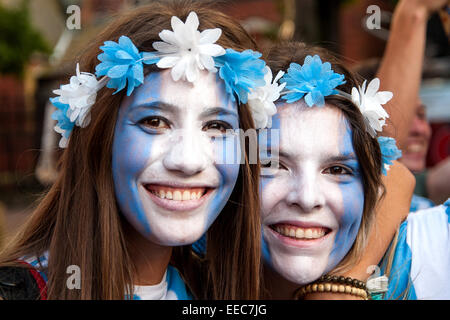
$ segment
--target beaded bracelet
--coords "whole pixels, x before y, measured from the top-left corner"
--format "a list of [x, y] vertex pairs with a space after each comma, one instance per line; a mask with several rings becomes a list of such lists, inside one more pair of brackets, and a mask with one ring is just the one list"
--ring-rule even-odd
[[366, 286], [364, 282], [359, 280], [348, 277], [338, 276], [330, 276], [326, 275], [323, 276], [313, 283], [309, 284], [298, 289], [294, 296], [297, 299], [302, 299], [306, 294], [316, 292], [322, 292], [341, 293], [354, 295], [363, 299], [368, 300], [369, 295]]

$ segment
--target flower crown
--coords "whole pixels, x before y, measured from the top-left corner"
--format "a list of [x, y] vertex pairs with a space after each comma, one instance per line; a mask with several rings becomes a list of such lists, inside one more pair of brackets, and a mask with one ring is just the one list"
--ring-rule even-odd
[[232, 100], [243, 104], [248, 103], [257, 129], [271, 125], [271, 116], [276, 113], [275, 101], [279, 98], [284, 85], [278, 85], [277, 81], [284, 73], [279, 74], [272, 83], [272, 72], [260, 58], [261, 53], [250, 50], [239, 52], [232, 49], [226, 49], [215, 43], [220, 38], [222, 30], [218, 28], [198, 31], [199, 22], [196, 12], [190, 12], [184, 24], [178, 17], [172, 16], [171, 21], [172, 30], [162, 30], [159, 35], [162, 41], [156, 41], [152, 45], [156, 51], [150, 52], [140, 52], [130, 39], [124, 35], [119, 38], [118, 42], [107, 41], [99, 48], [104, 52], [98, 55], [99, 64], [95, 67], [95, 74], [80, 72], [78, 63], [76, 69], [76, 75], [70, 78], [70, 83], [62, 86], [53, 92], [60, 96], [49, 99], [57, 109], [51, 117], [59, 122], [55, 125], [55, 130], [62, 135], [59, 146], [65, 148], [74, 126], [86, 127], [90, 121], [90, 111], [96, 100], [97, 92], [105, 86], [116, 90], [113, 95], [126, 88], [126, 93], [129, 97], [135, 88], [144, 83], [144, 64], [150, 65], [154, 64], [161, 69], [171, 68], [171, 75], [174, 81], [180, 80], [194, 82], [198, 77], [201, 69], [216, 73], [225, 83], [226, 92], [231, 95]]
[[[315, 105], [319, 107], [325, 105], [325, 97], [332, 95], [336, 95], [341, 96], [353, 102], [358, 108], [363, 116], [366, 126], [367, 132], [375, 139], [377, 132], [381, 132], [386, 120], [389, 116], [382, 105], [388, 102], [393, 96], [392, 92], [386, 91], [378, 91], [380, 84], [379, 78], [375, 78], [369, 82], [366, 90], [366, 81], [363, 82], [362, 87], [352, 87], [351, 95], [336, 88], [345, 83], [345, 77], [333, 71], [329, 62], [323, 63], [318, 55], [311, 56], [309, 55], [305, 58], [303, 66], [296, 63], [291, 63], [286, 73], [280, 81], [285, 85], [285, 90], [281, 92], [282, 97], [288, 104], [299, 100], [303, 98], [308, 106], [311, 107]], [[386, 171], [392, 163], [392, 161], [401, 157], [401, 152], [396, 146], [395, 139], [386, 137], [379, 137], [378, 140], [382, 155], [382, 173], [386, 175]]]

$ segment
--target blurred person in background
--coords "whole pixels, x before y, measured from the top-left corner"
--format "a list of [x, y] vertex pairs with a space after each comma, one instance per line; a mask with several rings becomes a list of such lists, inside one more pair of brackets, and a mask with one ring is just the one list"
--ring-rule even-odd
[[402, 151], [403, 155], [400, 161], [413, 172], [416, 178], [416, 187], [411, 206], [411, 211], [415, 211], [433, 206], [442, 202], [450, 196], [450, 184], [446, 182], [450, 176], [450, 162], [448, 158], [434, 168], [426, 170], [426, 158], [431, 136], [431, 127], [426, 116], [426, 108], [419, 96], [426, 41], [426, 32], [427, 22], [431, 14], [436, 12], [450, 2], [446, 0], [435, 0], [431, 1], [417, 0], [401, 0], [395, 9], [392, 20], [389, 38], [384, 55], [380, 61], [369, 61], [355, 67], [355, 71], [367, 79], [377, 76], [383, 85], [381, 89], [394, 92], [394, 98], [386, 104], [386, 109], [390, 116], [390, 120], [384, 128], [383, 135], [395, 137], [399, 147]]

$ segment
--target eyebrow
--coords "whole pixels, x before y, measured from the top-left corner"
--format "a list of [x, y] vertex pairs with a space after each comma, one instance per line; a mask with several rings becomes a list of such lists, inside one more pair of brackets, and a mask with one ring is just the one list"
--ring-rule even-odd
[[[142, 108], [156, 109], [158, 110], [167, 111], [172, 114], [175, 113], [178, 107], [170, 103], [163, 102], [159, 101], [154, 102], [146, 103], [132, 105], [131, 109]], [[215, 115], [230, 115], [238, 118], [237, 112], [221, 107], [213, 107], [203, 111], [200, 115], [200, 117], [207, 117]]]
[[[278, 150], [278, 156], [281, 157], [286, 158], [290, 158], [291, 156], [291, 154], [281, 150]], [[271, 157], [273, 153], [272, 152], [272, 148], [261, 148], [261, 151], [265, 151], [266, 153], [271, 155]]]
[[209, 108], [201, 113], [200, 116], [203, 117], [208, 117], [214, 115], [230, 115], [236, 117], [238, 117], [238, 115], [235, 111], [231, 110], [221, 107], [211, 107], [213, 108]]
[[155, 102], [133, 104], [130, 109], [144, 108], [160, 110], [164, 111], [168, 111], [170, 113], [174, 113], [177, 108], [176, 106], [172, 104], [159, 101], [153, 101]]
[[[335, 156], [326, 156], [327, 161], [334, 162], [353, 161], [357, 161], [357, 159], [356, 155], [352, 152], [353, 153], [339, 155]], [[292, 157], [292, 153], [286, 152], [282, 150], [278, 150], [278, 155], [280, 158], [284, 158], [288, 159]], [[272, 148], [265, 148], [267, 149], [262, 149], [268, 154], [272, 154]]]
[[328, 159], [328, 160], [333, 162], [348, 161], [352, 160], [356, 161], [357, 159], [354, 153], [350, 153], [350, 154], [339, 155], [337, 156], [333, 156], [329, 158]]

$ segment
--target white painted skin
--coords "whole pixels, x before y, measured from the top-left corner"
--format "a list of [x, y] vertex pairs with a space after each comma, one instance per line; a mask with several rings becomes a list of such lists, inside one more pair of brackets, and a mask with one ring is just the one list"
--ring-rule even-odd
[[[225, 125], [237, 130], [239, 122], [236, 103], [231, 101], [215, 74], [204, 71], [194, 83], [172, 80], [170, 70], [146, 75], [145, 83], [130, 96], [125, 98], [121, 106], [116, 126], [113, 149], [113, 174], [116, 195], [122, 213], [139, 232], [152, 242], [165, 246], [183, 245], [195, 242], [209, 227], [224, 207], [234, 187], [239, 171], [239, 163], [224, 165], [217, 164], [217, 160], [224, 151], [218, 141], [222, 139], [236, 139], [232, 136], [225, 133]], [[150, 192], [149, 188], [158, 193], [164, 189], [198, 190], [203, 188], [210, 191], [199, 199], [180, 201], [162, 199]]]
[[[278, 105], [278, 112], [274, 119], [274, 128], [280, 128], [279, 150], [280, 154], [278, 169], [262, 168], [262, 185], [261, 205], [263, 236], [263, 256], [266, 264], [286, 280], [294, 284], [303, 285], [312, 282], [335, 267], [343, 258], [350, 249], [356, 237], [362, 215], [364, 199], [362, 183], [359, 172], [358, 162], [354, 154], [349, 127], [341, 112], [336, 108], [328, 106], [308, 108], [303, 102]], [[277, 225], [299, 225], [305, 229], [313, 227], [326, 228], [327, 234], [314, 240], [298, 240], [282, 236], [272, 228]], [[337, 159], [344, 156], [350, 159]]]

